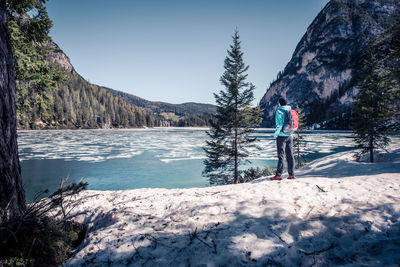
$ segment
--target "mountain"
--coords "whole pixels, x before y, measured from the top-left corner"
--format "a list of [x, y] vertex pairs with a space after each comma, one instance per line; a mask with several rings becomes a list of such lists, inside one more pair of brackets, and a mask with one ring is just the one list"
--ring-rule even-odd
[[363, 59], [363, 52], [371, 43], [379, 38], [390, 27], [394, 20], [394, 16], [400, 13], [400, 1], [396, 0], [331, 0], [317, 16], [308, 28], [295, 49], [291, 59], [283, 71], [279, 73], [276, 80], [272, 82], [260, 102], [260, 107], [264, 109], [263, 127], [270, 127], [274, 125], [274, 116], [278, 99], [282, 96], [287, 98], [291, 104], [300, 106], [306, 114], [308, 125], [322, 129], [348, 129], [351, 106], [358, 92], [357, 85], [359, 81], [360, 69]]
[[111, 88], [103, 87], [114, 95], [121, 97], [131, 103], [139, 107], [145, 108], [151, 110], [155, 112], [173, 112], [179, 115], [189, 115], [205, 113], [216, 113], [216, 105], [197, 103], [191, 102], [180, 104], [172, 104], [164, 102], [156, 101], [149, 101], [134, 95], [112, 89]]
[[[192, 119], [196, 119], [200, 121], [196, 124], [203, 124], [197, 126], [203, 126], [208, 125], [208, 120], [212, 118], [211, 114], [216, 114], [216, 105], [197, 103], [191, 102], [180, 104], [172, 104], [164, 102], [156, 101], [149, 101], [134, 95], [112, 89], [106, 87], [102, 87], [114, 95], [120, 97], [130, 103], [136, 106], [143, 108], [148, 111], [152, 113], [156, 118], [161, 119], [167, 119], [169, 114], [173, 114], [178, 120], [178, 121], [171, 120], [168, 123], [174, 126], [183, 126], [185, 125], [179, 125], [179, 120], [180, 117], [181, 123], [185, 123], [185, 120]], [[203, 123], [199, 122], [203, 119]]]
[[99, 128], [119, 128], [165, 126], [208, 126], [209, 122], [216, 110], [215, 106], [206, 104], [188, 103], [177, 105], [160, 102], [151, 102], [136, 96], [90, 83], [76, 72], [68, 57], [56, 43], [50, 41], [46, 45], [48, 52], [48, 61], [63, 72], [63, 77], [54, 88], [48, 88], [41, 98], [39, 105], [35, 98], [40, 94], [31, 86], [23, 86], [30, 83], [20, 82], [17, 94], [18, 110], [18, 129], [60, 129]]
[[[158, 101], [150, 101], [134, 95], [113, 89], [107, 87], [95, 85], [104, 89], [112, 94], [113, 96], [118, 97], [123, 99], [129, 103], [141, 108], [143, 108], [153, 114], [159, 115], [163, 113], [173, 113], [179, 117], [187, 117], [195, 115], [208, 114], [216, 114], [216, 105], [197, 103], [191, 102], [180, 104], [174, 104]], [[58, 45], [53, 42], [48, 45], [52, 47], [51, 54], [51, 60], [65, 70], [73, 75], [77, 75], [77, 74], [68, 57], [59, 47]]]
[[[17, 111], [18, 129], [66, 129], [101, 128], [153, 127], [155, 120], [151, 113], [139, 107], [133, 105], [121, 98], [113, 95], [101, 87], [90, 83], [80, 76], [75, 70], [66, 54], [55, 43], [50, 41], [43, 45], [39, 45], [28, 42], [20, 42], [18, 38], [14, 38], [13, 48], [17, 55], [21, 55], [20, 51], [25, 52], [24, 56], [31, 59], [33, 66], [41, 66], [45, 73], [32, 71], [33, 75], [25, 76], [29, 67], [19, 68], [21, 58], [15, 56], [17, 77], [25, 78], [17, 81]], [[16, 35], [17, 28], [13, 27], [11, 32]], [[47, 85], [41, 86], [42, 82]]]
[[49, 54], [50, 52], [50, 61], [56, 64], [62, 69], [71, 74], [76, 75], [77, 73], [71, 63], [69, 58], [61, 49], [57, 44], [53, 42], [49, 42], [47, 45], [50, 49]]

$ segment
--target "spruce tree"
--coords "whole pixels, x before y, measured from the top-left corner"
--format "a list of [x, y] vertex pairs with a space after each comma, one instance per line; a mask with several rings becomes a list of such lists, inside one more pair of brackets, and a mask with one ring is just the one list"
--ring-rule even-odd
[[236, 30], [233, 37], [233, 43], [224, 62], [224, 67], [225, 71], [220, 79], [221, 84], [226, 88], [219, 93], [214, 95], [217, 105], [217, 113], [214, 120], [210, 120], [211, 128], [206, 132], [211, 140], [206, 141], [207, 145], [203, 148], [207, 157], [204, 161], [205, 167], [203, 175], [208, 177], [210, 184], [221, 184], [238, 183], [240, 179], [239, 168], [240, 164], [243, 163], [248, 155], [247, 148], [251, 146], [255, 139], [249, 136], [253, 128], [257, 126], [261, 123], [261, 112], [259, 108], [253, 109], [250, 105], [254, 98], [253, 91], [255, 87], [246, 81], [248, 75], [246, 73], [249, 67], [243, 61], [243, 53], [241, 50], [238, 31]]
[[397, 15], [395, 22], [388, 32], [389, 33], [385, 40], [382, 43], [381, 47], [387, 47], [386, 42], [390, 48], [390, 50], [388, 54], [383, 61], [387, 71], [386, 74], [386, 82], [387, 86], [391, 88], [391, 108], [393, 112], [393, 119], [397, 124], [394, 130], [400, 131], [400, 15]]
[[375, 51], [372, 49], [367, 52], [367, 58], [364, 63], [362, 77], [364, 78], [360, 84], [360, 91], [353, 108], [352, 126], [355, 136], [355, 141], [364, 153], [369, 151], [370, 163], [374, 162], [374, 153], [377, 148], [385, 148], [388, 144], [390, 140], [387, 136], [390, 129], [387, 126], [389, 121], [393, 115], [388, 106], [391, 101], [391, 92], [384, 78], [385, 74], [382, 68], [381, 63], [377, 58]]
[[301, 167], [305, 164], [305, 160], [304, 156], [305, 150], [307, 143], [305, 139], [306, 131], [306, 117], [301, 108], [300, 108], [297, 104], [295, 109], [298, 114], [299, 122], [298, 129], [294, 135], [293, 141], [294, 143], [295, 157], [297, 161], [297, 168]]

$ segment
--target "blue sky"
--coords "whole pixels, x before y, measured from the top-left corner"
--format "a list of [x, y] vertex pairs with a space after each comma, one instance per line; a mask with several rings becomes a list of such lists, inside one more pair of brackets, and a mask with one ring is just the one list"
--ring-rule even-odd
[[291, 57], [297, 44], [314, 18], [329, 0], [185, 0], [66, 0], [50, 0], [47, 4], [47, 8], [54, 25], [50, 33], [53, 39], [69, 57], [76, 70], [86, 79], [93, 83], [133, 94], [152, 101], [160, 101], [172, 103], [197, 102], [215, 104], [213, 94], [223, 89], [219, 79], [223, 72], [223, 62], [232, 39], [235, 28], [239, 30], [245, 63], [250, 65], [248, 81], [256, 85], [254, 105], [257, 104], [278, 72], [284, 68]]

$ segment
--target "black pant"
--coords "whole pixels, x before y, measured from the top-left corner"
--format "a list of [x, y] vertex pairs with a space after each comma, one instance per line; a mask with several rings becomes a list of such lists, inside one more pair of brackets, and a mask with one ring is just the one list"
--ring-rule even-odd
[[293, 139], [292, 136], [278, 136], [277, 139], [277, 145], [278, 161], [276, 173], [277, 176], [281, 176], [283, 171], [284, 163], [284, 157], [286, 153], [286, 158], [288, 165], [288, 170], [289, 176], [295, 175], [294, 174], [294, 159], [292, 147], [293, 143]]

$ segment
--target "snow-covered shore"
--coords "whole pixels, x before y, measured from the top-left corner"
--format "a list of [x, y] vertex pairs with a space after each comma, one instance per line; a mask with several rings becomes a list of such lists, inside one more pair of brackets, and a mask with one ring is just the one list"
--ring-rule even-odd
[[245, 184], [185, 189], [143, 189], [120, 191], [86, 191], [79, 194], [77, 212], [86, 212], [86, 216], [80, 215], [77, 220], [88, 224], [88, 231], [84, 242], [64, 265], [69, 266], [125, 266], [129, 265], [164, 266], [238, 266], [243, 265], [256, 266], [275, 265], [290, 266], [303, 265], [307, 266], [350, 265], [387, 266], [400, 264], [400, 148], [386, 155], [382, 161], [374, 164], [354, 162], [353, 152], [343, 152], [314, 161], [297, 172], [298, 180], [271, 181], [266, 178]]

